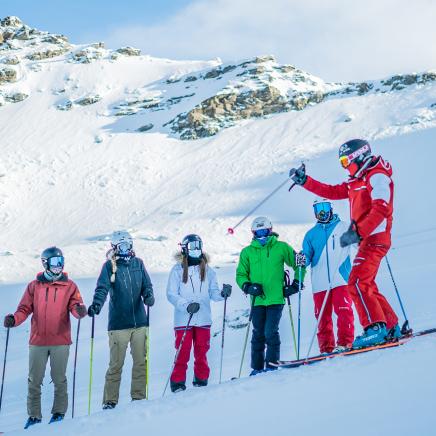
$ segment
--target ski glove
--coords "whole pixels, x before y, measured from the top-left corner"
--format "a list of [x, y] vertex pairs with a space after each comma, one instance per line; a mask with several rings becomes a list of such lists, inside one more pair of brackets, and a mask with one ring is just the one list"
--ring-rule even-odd
[[5, 316], [4, 321], [4, 327], [9, 328], [14, 327], [15, 325], [15, 320], [14, 315], [10, 314], [9, 314]]
[[295, 254], [295, 263], [297, 267], [305, 267], [306, 265], [306, 257], [304, 253], [302, 252]]
[[289, 173], [289, 176], [293, 181], [295, 184], [303, 186], [307, 180], [307, 176], [305, 170], [305, 166], [304, 164], [297, 168], [292, 168]]
[[81, 319], [87, 315], [87, 309], [85, 305], [83, 305], [77, 304], [76, 309], [77, 313]]
[[223, 288], [221, 292], [221, 296], [224, 298], [226, 298], [230, 297], [232, 290], [232, 286], [228, 284], [223, 284]]
[[195, 302], [191, 303], [187, 306], [187, 312], [192, 315], [198, 312], [200, 308], [200, 304]]
[[245, 294], [247, 294], [251, 295], [255, 297], [263, 295], [263, 287], [261, 284], [246, 282], [244, 284], [242, 289]]
[[143, 296], [143, 300], [145, 305], [150, 307], [154, 305], [155, 301], [154, 295], [151, 293], [144, 297]]
[[359, 235], [357, 231], [357, 227], [355, 222], [352, 222], [349, 228], [340, 238], [340, 244], [343, 248], [353, 244], [359, 243], [361, 241], [361, 237]]
[[94, 316], [99, 314], [101, 310], [101, 306], [99, 303], [95, 303], [95, 302], [91, 304], [88, 309], [88, 314], [90, 317], [94, 317]]
[[300, 283], [298, 280], [294, 279], [291, 285], [285, 285], [283, 289], [283, 294], [285, 298], [290, 297], [290, 296], [298, 293], [300, 289]]

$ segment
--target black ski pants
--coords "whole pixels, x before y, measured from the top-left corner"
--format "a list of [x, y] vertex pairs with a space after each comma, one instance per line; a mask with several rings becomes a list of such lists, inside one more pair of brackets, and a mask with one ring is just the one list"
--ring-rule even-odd
[[[253, 307], [252, 318], [253, 330], [251, 344], [251, 369], [260, 370], [264, 369], [265, 363], [268, 368], [268, 362], [277, 362], [280, 358], [280, 346], [279, 325], [284, 305], [277, 304], [266, 306], [257, 306]], [[266, 347], [266, 357], [265, 354], [265, 345]]]

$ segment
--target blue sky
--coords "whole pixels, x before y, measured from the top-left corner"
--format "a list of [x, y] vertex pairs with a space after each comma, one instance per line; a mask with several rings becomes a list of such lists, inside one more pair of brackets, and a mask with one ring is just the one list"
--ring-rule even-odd
[[103, 41], [111, 48], [129, 45], [141, 48], [144, 54], [175, 59], [212, 59], [217, 57], [230, 62], [266, 54], [273, 54], [279, 62], [291, 64], [330, 81], [352, 81], [382, 78], [397, 73], [418, 72], [436, 68], [436, 27], [434, 20], [436, 13], [436, 0], [367, 0], [363, 1], [337, 0], [110, 0], [5, 0], [0, 10], [1, 15], [17, 15], [29, 25], [55, 33], [65, 33], [72, 43], [87, 43]]

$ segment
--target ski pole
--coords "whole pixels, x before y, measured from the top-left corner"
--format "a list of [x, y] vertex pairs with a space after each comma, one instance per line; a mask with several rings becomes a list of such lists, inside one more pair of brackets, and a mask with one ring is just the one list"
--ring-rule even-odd
[[147, 306], [147, 316], [146, 337], [146, 398], [148, 401], [149, 397], [149, 356], [150, 344], [149, 340], [150, 322], [150, 306]]
[[226, 313], [227, 295], [224, 300], [224, 307], [223, 320], [222, 333], [221, 350], [220, 365], [219, 384], [221, 384], [222, 378], [223, 359], [224, 345], [225, 331]]
[[253, 314], [253, 310], [255, 302], [256, 297], [254, 296], [252, 299], [251, 305], [248, 322], [246, 332], [244, 343], [242, 356], [239, 371], [238, 378], [240, 378], [241, 377], [242, 369], [243, 364], [247, 345], [250, 328]]
[[290, 319], [292, 332], [295, 355], [298, 360], [297, 348], [297, 344], [294, 325], [292, 311], [292, 309], [289, 295], [287, 298], [287, 302], [288, 306]]
[[309, 348], [306, 356], [306, 360], [308, 359], [313, 345], [316, 334], [318, 330], [319, 326], [321, 320], [328, 300], [329, 295], [332, 289], [332, 282], [330, 272], [329, 250], [328, 249], [328, 237], [326, 232], [326, 240], [325, 242], [326, 252], [327, 272], [329, 288], [324, 297], [323, 303], [319, 314], [314, 332], [312, 336]]
[[7, 357], [7, 353], [9, 340], [10, 329], [8, 326], [7, 330], [6, 341], [3, 366], [2, 374], [2, 378], [0, 394], [0, 411], [1, 411], [3, 395], [4, 383], [5, 377], [5, 373]]
[[[296, 172], [291, 170], [287, 179], [278, 186], [268, 195], [259, 203], [244, 216], [237, 224], [232, 227], [228, 228], [228, 234], [229, 234], [233, 235], [236, 228], [240, 225], [253, 213], [261, 206], [270, 198], [274, 195], [285, 185], [289, 182], [289, 178]], [[293, 183], [288, 190], [288, 192], [292, 190], [296, 184], [297, 183]], [[304, 163], [300, 167], [300, 168], [304, 167]]]
[[76, 338], [75, 350], [74, 361], [73, 380], [72, 395], [72, 418], [74, 418], [75, 404], [75, 395], [76, 377], [76, 373], [77, 359], [78, 349], [79, 335], [81, 319], [79, 318], [78, 320]]
[[95, 322], [95, 314], [92, 318], [91, 339], [90, 361], [90, 371], [89, 382], [88, 403], [88, 415], [90, 415], [91, 411], [91, 405], [92, 387], [93, 367], [93, 352], [94, 342]]
[[297, 343], [297, 361], [300, 357], [300, 348], [301, 328], [301, 301], [302, 281], [301, 283], [302, 268], [303, 267], [299, 266], [299, 282], [298, 303], [298, 321], [297, 334], [298, 338]]
[[399, 301], [399, 302], [405, 321], [401, 329], [401, 332], [403, 335], [409, 333], [411, 329], [410, 330], [408, 318], [405, 311], [399, 291], [394, 278], [390, 263], [387, 256], [385, 256], [385, 258], [394, 288]]
[[183, 344], [193, 316], [192, 312], [189, 317], [188, 321], [183, 334], [178, 348], [175, 355], [174, 361], [172, 365], [170, 373], [168, 378], [163, 392], [162, 397], [165, 395], [171, 376], [173, 372], [179, 355]]

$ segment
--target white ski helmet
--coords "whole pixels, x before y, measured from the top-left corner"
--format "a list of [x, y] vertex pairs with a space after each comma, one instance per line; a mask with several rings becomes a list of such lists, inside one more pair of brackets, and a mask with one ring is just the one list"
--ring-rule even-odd
[[272, 231], [272, 224], [268, 217], [261, 216], [254, 219], [251, 226], [251, 231], [254, 233], [259, 230], [264, 230], [268, 229], [268, 230]]
[[129, 232], [125, 231], [114, 231], [111, 238], [111, 244], [114, 250], [118, 253], [122, 255], [131, 252], [133, 245], [133, 241], [132, 237]]

